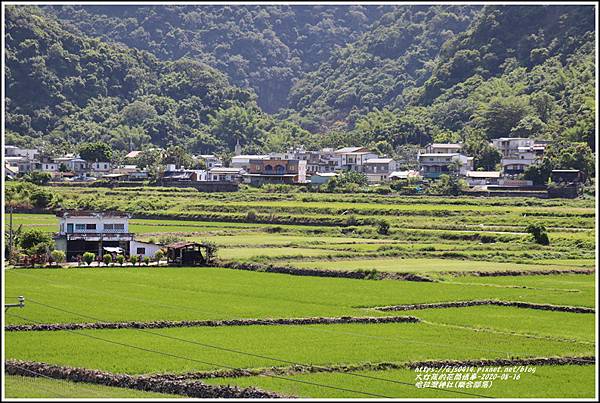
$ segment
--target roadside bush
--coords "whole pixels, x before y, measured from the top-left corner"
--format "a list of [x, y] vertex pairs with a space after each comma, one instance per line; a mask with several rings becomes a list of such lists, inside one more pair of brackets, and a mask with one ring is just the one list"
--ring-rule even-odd
[[538, 223], [531, 223], [526, 227], [526, 231], [531, 234], [534, 238], [535, 242], [542, 245], [549, 245], [550, 243], [548, 235], [546, 229], [542, 224]]
[[108, 253], [107, 253], [103, 255], [103, 262], [107, 267], [111, 262], [112, 264], [112, 255]]
[[161, 263], [159, 262], [164, 258], [164, 254], [162, 250], [158, 250], [155, 254], [154, 257], [157, 263]]
[[116, 259], [117, 263], [121, 266], [123, 266], [124, 262], [125, 262], [125, 258], [124, 255], [117, 255]]
[[96, 256], [94, 253], [90, 252], [85, 252], [83, 255], [83, 260], [89, 267], [93, 261], [94, 261]]
[[144, 264], [147, 266], [149, 266], [150, 261], [150, 257], [146, 256], [145, 256], [143, 260]]
[[130, 259], [130, 261], [134, 267], [139, 260], [139, 257], [136, 255], [131, 255], [129, 261]]

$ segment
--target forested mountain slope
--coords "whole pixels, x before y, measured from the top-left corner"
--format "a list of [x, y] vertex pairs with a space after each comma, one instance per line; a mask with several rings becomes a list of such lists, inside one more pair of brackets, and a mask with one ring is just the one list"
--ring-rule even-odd
[[386, 12], [395, 8], [391, 6], [273, 6], [221, 6], [201, 5], [179, 6], [87, 6], [54, 6], [45, 8], [63, 21], [75, 26], [84, 33], [108, 42], [121, 42], [131, 47], [149, 51], [162, 60], [174, 60], [184, 57], [200, 60], [227, 74], [232, 84], [247, 88], [253, 88], [258, 95], [258, 103], [265, 112], [274, 112], [287, 104], [287, 95], [293, 82], [306, 72], [314, 70], [321, 62], [327, 60], [332, 50], [355, 40]]
[[399, 8], [384, 15], [370, 30], [354, 42], [333, 52], [332, 56], [314, 71], [308, 73], [293, 86], [290, 95], [290, 110], [286, 113], [296, 115], [303, 125], [313, 130], [326, 130], [337, 121], [353, 124], [356, 118], [376, 108], [397, 108], [406, 105], [416, 88], [422, 85], [430, 76], [434, 61], [444, 43], [466, 29], [480, 7], [450, 6], [412, 6]]
[[[269, 134], [277, 127], [278, 135], [289, 130], [292, 135], [297, 128], [275, 122], [260, 111], [255, 102], [255, 95], [250, 91], [231, 86], [224, 74], [200, 61], [182, 58], [175, 61], [160, 61], [151, 53], [87, 37], [80, 33], [65, 30], [58, 22], [35, 7], [9, 6], [6, 10], [6, 117], [7, 141], [19, 144], [53, 144], [60, 149], [84, 141], [101, 140], [118, 149], [137, 148], [150, 143], [158, 145], [181, 144], [200, 151], [232, 148], [238, 138], [249, 144], [268, 141]], [[243, 133], [237, 132], [234, 124], [245, 124]]]

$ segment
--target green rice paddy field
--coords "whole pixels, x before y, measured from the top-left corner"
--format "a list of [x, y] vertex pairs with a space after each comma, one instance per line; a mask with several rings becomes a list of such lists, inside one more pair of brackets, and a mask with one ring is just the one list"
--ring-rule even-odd
[[[492, 300], [596, 308], [594, 200], [557, 200], [490, 198], [391, 197], [378, 195], [286, 194], [245, 191], [234, 194], [204, 194], [186, 190], [66, 188], [53, 189], [66, 206], [127, 211], [133, 214], [129, 228], [138, 238], [156, 241], [167, 234], [172, 238], [213, 241], [218, 245], [218, 267], [74, 267], [35, 269], [11, 268], [5, 270], [5, 302], [14, 302], [17, 295], [26, 295], [26, 307], [7, 311], [6, 325], [205, 320], [259, 319], [255, 325], [203, 326], [142, 329], [135, 328], [5, 332], [5, 359], [16, 359], [130, 374], [180, 374], [192, 381], [190, 373], [212, 371], [214, 378], [200, 380], [208, 384], [259, 388], [292, 397], [451, 397], [568, 397], [593, 398], [596, 392], [595, 365], [537, 365], [535, 373], [524, 374], [519, 380], [495, 381], [490, 388], [416, 388], [414, 371], [404, 366], [413, 361], [588, 357], [596, 355], [595, 314], [490, 305], [389, 311], [375, 309], [384, 306], [483, 300]], [[121, 388], [17, 376], [6, 376], [5, 397], [174, 397]], [[354, 323], [273, 325], [259, 322], [269, 318], [380, 317], [408, 315], [418, 318], [418, 323]], [[51, 214], [14, 214], [13, 224], [55, 232], [59, 220]], [[537, 245], [524, 228], [529, 222], [541, 222], [548, 230], [551, 245]], [[380, 273], [414, 273], [431, 281], [378, 280]], [[316, 270], [335, 273], [370, 272], [365, 279], [322, 277]], [[246, 369], [262, 373], [258, 376], [225, 377], [221, 370]], [[295, 373], [293, 365], [312, 365], [314, 373]], [[391, 225], [388, 234], [378, 231], [377, 221], [383, 219]], [[253, 270], [227, 269], [232, 263], [253, 264]], [[268, 273], [270, 267], [287, 268], [292, 274]], [[340, 364], [354, 368], [347, 373], [339, 369]]]

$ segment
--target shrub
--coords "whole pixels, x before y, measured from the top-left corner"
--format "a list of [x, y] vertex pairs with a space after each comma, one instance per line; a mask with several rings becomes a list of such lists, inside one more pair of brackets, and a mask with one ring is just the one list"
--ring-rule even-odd
[[173, 243], [182, 241], [183, 239], [182, 237], [174, 235], [164, 235], [159, 237], [158, 241], [160, 241], [158, 243], [162, 245], [168, 245]]
[[388, 222], [385, 220], [380, 220], [377, 224], [377, 230], [378, 234], [383, 235], [389, 235], [389, 230], [390, 226]]
[[147, 267], [148, 266], [149, 266], [150, 261], [150, 257], [146, 256], [145, 256], [143, 260]]
[[108, 266], [112, 261], [112, 255], [108, 253], [107, 253], [103, 255], [103, 261], [106, 266]]
[[427, 194], [438, 195], [453, 195], [455, 196], [460, 194], [468, 187], [465, 181], [458, 178], [453, 175], [441, 174], [439, 179], [433, 182], [427, 190]]
[[64, 251], [60, 250], [53, 250], [51, 253], [51, 257], [53, 261], [54, 262], [58, 264], [63, 263], [64, 263], [66, 259], [66, 255]]
[[530, 223], [526, 228], [527, 232], [533, 235], [535, 242], [542, 245], [549, 245], [550, 241], [545, 227], [539, 223]]
[[349, 215], [346, 220], [345, 225], [348, 226], [354, 226], [358, 225], [358, 221], [355, 215]]
[[212, 242], [204, 242], [203, 245], [205, 246], [206, 250], [206, 263], [210, 263], [215, 259], [218, 248], [216, 244]]
[[164, 254], [162, 250], [158, 250], [155, 254], [154, 257], [157, 262], [160, 263], [160, 260], [162, 260], [164, 256]]
[[117, 255], [116, 260], [119, 264], [120, 266], [124, 266], [123, 265], [125, 261], [125, 259], [124, 255]]
[[246, 221], [249, 222], [255, 222], [257, 218], [257, 214], [255, 210], [249, 210], [246, 214]]
[[26, 231], [21, 235], [19, 241], [19, 245], [25, 250], [34, 248], [37, 244], [52, 244], [52, 239], [50, 234], [42, 231], [42, 230], [34, 228]]
[[51, 178], [51, 174], [46, 172], [34, 171], [33, 171], [23, 176], [23, 180], [33, 183], [37, 185], [43, 185], [47, 184], [50, 180]]
[[96, 255], [92, 252], [85, 252], [83, 255], [83, 261], [89, 266], [95, 259]]
[[362, 186], [366, 186], [368, 182], [367, 181], [367, 177], [365, 174], [353, 171], [345, 171], [338, 175], [334, 177], [328, 181], [326, 185], [326, 189], [331, 192], [339, 192], [348, 193], [351, 191], [358, 190]]
[[30, 200], [34, 207], [41, 208], [46, 208], [51, 204], [53, 196], [52, 193], [43, 189], [36, 189], [29, 197]]
[[137, 262], [138, 264], [139, 258], [137, 255], [131, 255], [129, 259], [133, 266], [134, 264], [134, 267]]

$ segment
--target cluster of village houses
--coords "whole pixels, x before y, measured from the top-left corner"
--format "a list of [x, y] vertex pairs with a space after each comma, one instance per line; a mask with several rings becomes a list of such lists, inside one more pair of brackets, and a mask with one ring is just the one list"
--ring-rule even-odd
[[[546, 147], [546, 142], [525, 138], [509, 138], [492, 139], [492, 145], [502, 153], [501, 169], [497, 171], [487, 171], [473, 170], [473, 156], [465, 155], [462, 144], [430, 144], [420, 150], [417, 156], [418, 170], [399, 170], [406, 162], [382, 156], [365, 147], [349, 147], [311, 151], [300, 148], [283, 153], [274, 152], [266, 155], [242, 155], [239, 142], [236, 146], [235, 153], [227, 167], [216, 155], [198, 155], [193, 158], [205, 161], [206, 169], [200, 170], [185, 169], [174, 164], [165, 165], [161, 180], [164, 185], [194, 182], [241, 183], [260, 185], [267, 183], [280, 184], [295, 184], [299, 183], [324, 184], [344, 170], [351, 170], [365, 174], [370, 184], [384, 183], [396, 180], [418, 179], [435, 179], [459, 167], [457, 173], [467, 181], [470, 186], [495, 186], [526, 187], [531, 186], [532, 182], [517, 179], [518, 175], [524, 172], [527, 167], [539, 161]], [[86, 161], [73, 154], [51, 159], [40, 159], [38, 150], [6, 145], [5, 150], [5, 162], [6, 174], [9, 178], [33, 171], [49, 172], [56, 181], [89, 181], [100, 179], [115, 181], [141, 181], [148, 179], [149, 173], [133, 164], [114, 166], [109, 161]], [[125, 160], [133, 161], [144, 151], [131, 151], [126, 155]]]

